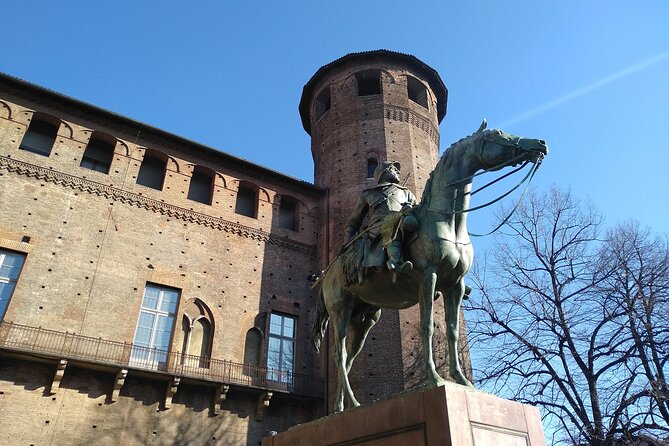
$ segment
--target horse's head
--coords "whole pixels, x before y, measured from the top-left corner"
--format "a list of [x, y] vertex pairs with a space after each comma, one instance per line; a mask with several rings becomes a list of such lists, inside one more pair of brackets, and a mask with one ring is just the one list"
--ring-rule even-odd
[[477, 132], [479, 140], [477, 155], [479, 161], [484, 169], [491, 171], [497, 170], [507, 166], [514, 166], [523, 162], [528, 161], [535, 163], [540, 161], [548, 152], [547, 146], [544, 140], [527, 138], [515, 136], [504, 132], [498, 129], [486, 129], [487, 124], [485, 118]]

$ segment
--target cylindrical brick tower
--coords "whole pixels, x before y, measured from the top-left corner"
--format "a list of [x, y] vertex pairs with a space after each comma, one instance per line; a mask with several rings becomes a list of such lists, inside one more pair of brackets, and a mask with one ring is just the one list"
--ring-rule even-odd
[[320, 68], [305, 86], [299, 108], [303, 125], [312, 138], [311, 148], [315, 166], [315, 185], [329, 190], [329, 235], [322, 253], [331, 261], [343, 242], [345, 223], [361, 191], [375, 184], [370, 163], [392, 160], [401, 162], [403, 178], [409, 175], [407, 186], [419, 197], [429, 174], [438, 160], [439, 150], [439, 123], [446, 113], [447, 90], [437, 72], [413, 56], [384, 50], [349, 54]]
[[[385, 50], [349, 54], [320, 68], [304, 87], [299, 109], [304, 128], [311, 136], [311, 148], [315, 166], [315, 185], [328, 190], [327, 201], [323, 207], [323, 226], [319, 249], [322, 268], [337, 254], [343, 242], [346, 222], [362, 190], [374, 186], [373, 171], [377, 163], [386, 160], [399, 161], [403, 180], [408, 177], [406, 186], [420, 198], [426, 181], [439, 158], [439, 124], [446, 112], [447, 89], [436, 71], [413, 56]], [[380, 321], [368, 337], [364, 351], [358, 356], [350, 376], [358, 400], [367, 401], [391, 395], [418, 384], [421, 377], [420, 364], [421, 353], [417, 307], [400, 312], [385, 309]], [[436, 355], [438, 364], [445, 360], [445, 341], [436, 340], [442, 344]], [[435, 320], [437, 325], [444, 325], [442, 302]], [[442, 376], [448, 375], [442, 367]]]

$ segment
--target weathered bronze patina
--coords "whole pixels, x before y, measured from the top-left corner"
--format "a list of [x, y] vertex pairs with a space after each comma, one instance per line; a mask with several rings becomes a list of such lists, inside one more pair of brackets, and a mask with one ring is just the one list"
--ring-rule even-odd
[[[537, 162], [548, 152], [544, 141], [513, 136], [498, 130], [486, 130], [485, 120], [475, 133], [453, 144], [444, 154], [426, 184], [420, 204], [412, 209], [405, 207], [398, 215], [411, 213], [417, 221], [417, 229], [403, 239], [403, 251], [412, 268], [402, 267], [405, 273], [399, 274], [384, 268], [360, 278], [360, 269], [367, 254], [370, 237], [359, 237], [347, 246], [328, 268], [320, 279], [318, 317], [311, 340], [318, 351], [329, 322], [332, 318], [338, 376], [334, 407], [335, 411], [359, 405], [350, 386], [348, 376], [352, 363], [363, 347], [368, 332], [380, 318], [381, 308], [404, 309], [419, 303], [424, 358], [423, 365], [429, 386], [434, 387], [445, 383], [435, 369], [432, 349], [433, 321], [433, 302], [438, 292], [444, 296], [450, 375], [459, 384], [472, 386], [462, 372], [457, 353], [459, 326], [458, 314], [465, 290], [464, 277], [472, 265], [473, 251], [466, 224], [473, 176], [479, 170], [496, 170], [526, 161]], [[392, 212], [380, 223], [382, 228], [391, 218], [390, 227], [398, 223], [397, 212]], [[359, 215], [354, 214], [352, 233]], [[373, 212], [369, 216], [374, 221]], [[379, 236], [371, 236], [372, 241]], [[398, 258], [394, 262], [397, 269]]]
[[[393, 272], [408, 273], [413, 269], [413, 264], [409, 260], [404, 260], [402, 252], [402, 243], [403, 235], [416, 229], [418, 223], [412, 213], [408, 212], [416, 203], [416, 198], [406, 187], [398, 185], [400, 178], [400, 163], [391, 161], [383, 161], [376, 169], [374, 175], [378, 182], [376, 186], [363, 191], [347, 223], [346, 232], [345, 248], [349, 246], [356, 237], [363, 236], [363, 259], [357, 273], [359, 284], [363, 283], [365, 272], [371, 268], [379, 268], [385, 266]], [[366, 230], [360, 233], [361, 225], [366, 218], [367, 224]]]

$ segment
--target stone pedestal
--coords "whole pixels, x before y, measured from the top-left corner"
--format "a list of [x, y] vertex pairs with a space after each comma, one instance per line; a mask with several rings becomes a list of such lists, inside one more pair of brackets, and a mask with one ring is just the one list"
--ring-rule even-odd
[[538, 408], [506, 400], [481, 392], [453, 384], [448, 384], [439, 388], [401, 395], [393, 399], [354, 409], [291, 428], [287, 431], [263, 440], [262, 446], [316, 446], [320, 445], [409, 446], [546, 446]]

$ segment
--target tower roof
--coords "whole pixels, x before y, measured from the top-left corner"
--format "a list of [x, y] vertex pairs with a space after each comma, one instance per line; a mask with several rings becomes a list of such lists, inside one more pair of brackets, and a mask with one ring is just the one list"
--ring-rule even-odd
[[320, 82], [327, 74], [328, 72], [349, 62], [361, 61], [372, 57], [379, 56], [391, 60], [407, 63], [411, 65], [427, 78], [429, 84], [437, 99], [437, 115], [439, 123], [446, 114], [446, 108], [448, 91], [437, 71], [412, 55], [401, 53], [383, 49], [378, 50], [350, 53], [328, 64], [321, 67], [304, 86], [302, 95], [299, 106], [299, 110], [303, 126], [306, 132], [311, 134], [311, 124], [309, 111], [309, 107], [314, 91], [314, 86]]

